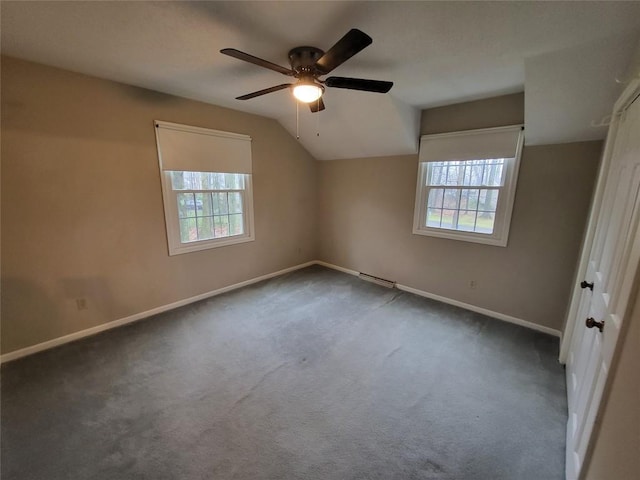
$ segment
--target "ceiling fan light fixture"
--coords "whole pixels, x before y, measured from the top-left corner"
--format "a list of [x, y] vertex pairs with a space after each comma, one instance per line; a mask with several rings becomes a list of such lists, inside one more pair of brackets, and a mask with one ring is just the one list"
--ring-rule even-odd
[[296, 99], [304, 103], [310, 103], [316, 101], [321, 97], [323, 93], [323, 89], [321, 86], [314, 83], [300, 82], [293, 87], [293, 94]]

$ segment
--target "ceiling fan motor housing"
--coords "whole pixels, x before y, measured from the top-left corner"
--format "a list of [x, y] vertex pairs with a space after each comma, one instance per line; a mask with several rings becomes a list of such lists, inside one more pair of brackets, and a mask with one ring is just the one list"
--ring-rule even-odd
[[291, 50], [288, 55], [292, 70], [297, 73], [295, 75], [308, 73], [314, 76], [317, 76], [315, 65], [318, 59], [319, 59], [323, 56], [325, 52], [319, 48], [307, 46], [303, 46], [301, 47], [297, 47]]

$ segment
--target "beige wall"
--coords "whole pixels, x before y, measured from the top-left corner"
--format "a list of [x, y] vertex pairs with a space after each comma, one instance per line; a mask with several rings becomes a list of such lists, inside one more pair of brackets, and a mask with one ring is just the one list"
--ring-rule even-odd
[[[601, 141], [570, 144], [526, 147], [523, 154], [508, 246], [504, 248], [411, 234], [418, 162], [416, 156], [386, 157], [320, 162], [319, 169], [320, 258], [327, 262], [395, 281], [408, 286], [484, 308], [558, 330], [562, 327], [602, 146]], [[522, 123], [522, 94], [517, 94], [494, 99], [435, 109], [423, 113], [422, 133], [428, 133]], [[474, 290], [468, 286], [472, 279], [478, 284]]]
[[590, 462], [585, 465], [584, 480], [636, 480], [640, 472], [640, 375], [638, 371], [640, 364], [640, 296], [638, 296], [628, 322], [626, 336], [619, 338], [622, 345], [618, 363], [613, 375], [608, 398], [605, 402], [597, 438]]
[[[426, 291], [557, 329], [561, 327], [601, 147], [599, 142], [525, 148], [509, 244], [504, 248], [411, 235], [418, 157], [409, 156], [317, 162], [274, 120], [18, 60], [2, 57], [2, 353], [6, 353], [305, 262], [318, 259], [393, 280]], [[253, 151], [256, 242], [168, 257], [153, 125], [155, 119], [248, 134], [253, 138]], [[523, 94], [513, 95], [428, 110], [422, 114], [422, 134], [521, 123], [523, 119]], [[75, 298], [87, 298], [88, 310], [77, 311]], [[475, 290], [468, 287], [470, 279], [478, 282]]]
[[421, 117], [421, 135], [435, 134], [473, 129], [487, 128], [520, 124], [524, 124], [524, 92], [503, 96], [423, 110]]
[[[260, 117], [9, 58], [2, 58], [2, 261], [2, 352], [5, 353], [124, 317], [311, 260], [316, 259], [316, 161], [274, 120]], [[252, 136], [256, 241], [249, 243], [168, 257], [167, 245], [153, 124], [156, 119], [246, 134]], [[81, 296], [87, 299], [88, 310], [78, 311], [74, 301]]]

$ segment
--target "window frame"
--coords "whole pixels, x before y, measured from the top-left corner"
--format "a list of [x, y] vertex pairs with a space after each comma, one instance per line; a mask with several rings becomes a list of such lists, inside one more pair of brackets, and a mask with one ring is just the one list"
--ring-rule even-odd
[[[412, 234], [504, 247], [507, 246], [514, 203], [524, 138], [522, 125], [502, 127], [421, 136], [421, 144], [423, 139], [453, 138], [471, 135], [481, 135], [486, 132], [488, 134], [515, 129], [519, 129], [515, 153], [513, 158], [498, 157], [505, 158], [504, 186], [498, 187], [499, 192], [495, 216], [493, 233], [489, 234], [427, 226], [427, 203], [429, 191], [434, 188], [448, 188], [448, 186], [427, 185], [429, 165], [435, 161], [419, 161], [418, 169]], [[452, 188], [483, 189], [483, 186], [452, 186]], [[489, 159], [484, 154], [475, 160]], [[449, 159], [444, 161], [455, 161]], [[496, 188], [492, 186], [487, 189]]]
[[[243, 234], [224, 237], [186, 242], [181, 242], [178, 205], [178, 193], [187, 193], [193, 190], [173, 190], [171, 171], [194, 171], [192, 170], [165, 170], [163, 166], [160, 140], [158, 134], [158, 127], [165, 126], [177, 130], [193, 133], [209, 135], [245, 141], [251, 137], [239, 134], [177, 124], [167, 122], [155, 121], [154, 126], [156, 133], [156, 139], [161, 180], [161, 185], [168, 247], [168, 251], [170, 256], [255, 241], [252, 174], [240, 172], [215, 172], [208, 170], [212, 173], [236, 173], [244, 176], [244, 190], [242, 194], [243, 206]], [[226, 192], [230, 189], [205, 189], [198, 192]]]
[[[244, 234], [203, 240], [198, 240], [182, 243], [180, 236], [180, 231], [178, 205], [178, 193], [190, 193], [193, 190], [174, 190], [172, 186], [171, 171], [163, 171], [163, 200], [165, 208], [165, 218], [167, 225], [169, 252], [171, 256], [178, 254], [248, 242], [255, 240], [253, 216], [253, 200], [251, 178], [251, 174], [243, 174], [245, 186], [243, 194], [243, 218]], [[205, 189], [197, 192], [227, 192], [229, 189]]]

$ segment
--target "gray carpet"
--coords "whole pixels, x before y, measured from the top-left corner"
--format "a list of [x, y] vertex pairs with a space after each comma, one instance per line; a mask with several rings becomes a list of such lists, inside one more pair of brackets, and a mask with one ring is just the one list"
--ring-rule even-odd
[[1, 464], [3, 480], [106, 479], [298, 479], [337, 480], [360, 479], [550, 480], [563, 478], [566, 401], [563, 367], [557, 363], [558, 339], [407, 293], [376, 286], [345, 274], [314, 266], [2, 366], [2, 432]]

